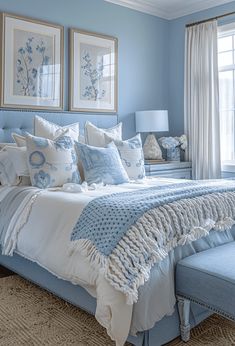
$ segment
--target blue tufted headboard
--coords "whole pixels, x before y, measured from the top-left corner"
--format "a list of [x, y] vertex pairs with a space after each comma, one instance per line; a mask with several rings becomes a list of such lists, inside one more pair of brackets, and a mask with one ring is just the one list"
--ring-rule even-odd
[[48, 113], [33, 111], [24, 111], [4, 110], [0, 110], [0, 143], [6, 143], [13, 142], [11, 135], [12, 131], [23, 135], [26, 131], [30, 133], [34, 133], [34, 116], [38, 115], [50, 121], [62, 126], [70, 124], [76, 122], [80, 122], [80, 129], [82, 135], [84, 131], [84, 125], [86, 121], [90, 121], [94, 124], [99, 127], [107, 128], [116, 125], [118, 121], [118, 117], [115, 115], [95, 115], [75, 113], [65, 112], [52, 113]]

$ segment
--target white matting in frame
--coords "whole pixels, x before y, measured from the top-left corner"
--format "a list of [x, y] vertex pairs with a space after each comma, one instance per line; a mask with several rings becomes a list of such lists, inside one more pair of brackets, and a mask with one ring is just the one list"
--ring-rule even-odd
[[71, 29], [70, 32], [71, 53], [70, 60], [71, 65], [70, 72], [70, 110], [74, 111], [101, 112], [117, 112], [117, 39], [112, 37]]
[[1, 72], [2, 80], [1, 107], [41, 109], [63, 109], [63, 27], [61, 26], [35, 20], [28, 18], [20, 17], [9, 14], [2, 13], [2, 57]]

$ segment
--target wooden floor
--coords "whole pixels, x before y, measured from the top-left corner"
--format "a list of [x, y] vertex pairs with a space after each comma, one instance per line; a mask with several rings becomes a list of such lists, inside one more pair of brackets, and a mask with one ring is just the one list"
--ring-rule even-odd
[[4, 267], [0, 265], [0, 278], [2, 277], [11, 276], [9, 275], [14, 275], [14, 273]]

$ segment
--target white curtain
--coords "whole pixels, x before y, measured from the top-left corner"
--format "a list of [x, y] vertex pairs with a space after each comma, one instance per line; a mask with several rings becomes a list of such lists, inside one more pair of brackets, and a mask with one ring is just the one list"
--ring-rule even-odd
[[221, 174], [220, 145], [219, 97], [218, 61], [217, 50], [217, 20], [212, 21], [189, 27], [186, 30], [185, 55], [185, 105], [184, 109], [185, 131], [189, 139], [188, 158], [192, 163], [192, 169], [193, 179], [211, 179], [220, 178]]

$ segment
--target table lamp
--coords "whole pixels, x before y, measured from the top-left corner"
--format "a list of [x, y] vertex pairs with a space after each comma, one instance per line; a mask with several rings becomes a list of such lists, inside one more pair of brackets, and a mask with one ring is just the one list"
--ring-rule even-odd
[[153, 132], [164, 132], [169, 131], [168, 114], [168, 110], [151, 110], [147, 111], [138, 111], [135, 113], [136, 127], [136, 133], [149, 133], [145, 141], [143, 148], [144, 154], [144, 158], [147, 160], [162, 160], [162, 152]]

